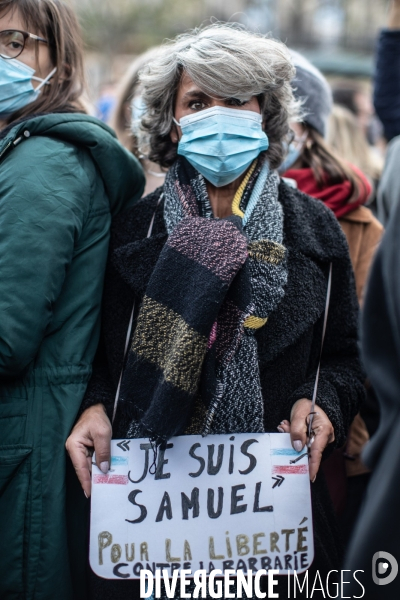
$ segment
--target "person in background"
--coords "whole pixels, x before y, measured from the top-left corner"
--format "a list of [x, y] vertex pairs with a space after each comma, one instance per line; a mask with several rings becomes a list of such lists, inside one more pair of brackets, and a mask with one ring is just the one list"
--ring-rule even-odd
[[388, 142], [400, 134], [400, 22], [400, 0], [391, 0], [387, 27], [381, 31], [379, 36], [376, 53], [376, 65], [374, 83], [374, 104], [376, 112], [383, 125], [384, 130], [384, 134]]
[[366, 88], [360, 83], [348, 80], [332, 83], [332, 94], [334, 104], [344, 107], [352, 113], [358, 122], [361, 131], [366, 141], [373, 147], [379, 142], [382, 135], [382, 125], [375, 113], [371, 97]]
[[300, 190], [320, 200], [334, 212], [347, 238], [356, 281], [357, 293], [360, 303], [371, 263], [384, 228], [364, 205], [371, 194], [371, 185], [365, 175], [355, 166], [347, 163], [330, 149], [325, 140], [327, 133], [329, 117], [332, 109], [332, 97], [329, 85], [323, 75], [303, 56], [296, 52], [291, 51], [293, 61], [296, 68], [296, 76], [292, 83], [295, 95], [302, 102], [304, 117], [301, 123], [292, 123], [294, 138], [289, 146], [287, 155], [279, 170], [284, 177], [293, 181]]
[[[400, 501], [400, 452], [399, 448], [400, 428], [400, 238], [400, 204], [396, 205], [372, 268], [365, 300], [361, 326], [362, 353], [365, 366], [379, 400], [381, 415], [380, 426], [363, 453], [363, 459], [373, 471], [363, 507], [360, 514], [343, 568], [353, 571], [360, 568], [364, 572], [365, 599], [372, 600], [379, 597], [388, 600], [397, 600], [400, 596], [400, 578], [397, 574], [400, 557], [399, 545], [400, 531], [399, 509]], [[350, 597], [360, 593], [351, 582], [345, 593]], [[383, 551], [393, 556], [381, 555], [377, 562], [375, 554]], [[379, 588], [377, 584], [385, 582], [385, 587]], [[389, 565], [382, 571], [385, 562]], [[371, 581], [371, 570], [375, 580]], [[380, 595], [378, 589], [385, 590]]]
[[116, 104], [116, 86], [114, 82], [109, 82], [102, 85], [100, 91], [95, 107], [96, 115], [100, 120], [106, 123], [108, 122]]
[[[322, 358], [314, 437], [309, 461], [313, 503], [315, 558], [311, 569], [323, 572], [340, 568], [342, 547], [332, 505], [319, 466], [323, 450], [344, 443], [344, 436], [364, 395], [363, 378], [357, 351], [357, 301], [347, 243], [333, 214], [323, 204], [281, 182], [276, 169], [282, 162], [290, 121], [296, 119], [298, 107], [290, 84], [294, 71], [287, 48], [281, 43], [229, 24], [217, 24], [179, 36], [163, 46], [163, 51], [150, 61], [140, 75], [145, 109], [141, 125], [149, 146], [149, 158], [168, 170], [164, 186], [152, 193], [114, 223], [104, 297], [103, 331], [92, 378], [82, 406], [84, 410], [66, 445], [86, 495], [91, 491], [89, 452], [95, 449], [97, 466], [106, 474], [110, 467], [110, 438], [151, 437], [158, 445], [174, 435], [282, 431], [281, 422], [286, 419], [294, 448], [299, 452], [306, 443], [307, 423], [320, 353], [329, 268], [333, 267], [332, 293]], [[107, 581], [93, 575], [93, 593], [97, 600], [134, 598], [138, 588], [135, 581]], [[124, 348], [133, 307], [134, 313], [131, 349], [124, 361]], [[117, 386], [125, 363], [115, 421], [111, 424]], [[287, 594], [287, 578], [279, 577], [281, 598]], [[155, 225], [147, 238], [151, 221]]]
[[100, 332], [100, 309], [111, 219], [142, 196], [144, 177], [138, 161], [119, 144], [113, 132], [99, 121], [85, 114], [81, 99], [84, 88], [82, 41], [79, 26], [73, 11], [60, 0], [0, 0], [0, 467], [0, 598], [40, 598], [44, 600], [85, 600], [85, 529], [84, 514], [89, 506], [82, 493], [75, 495], [75, 479], [68, 480], [65, 442], [77, 416], [91, 372]]
[[376, 217], [376, 192], [382, 172], [383, 166], [383, 160], [378, 153], [374, 151], [368, 143], [362, 130], [359, 122], [354, 114], [349, 110], [343, 106], [334, 103], [331, 113], [329, 117], [326, 140], [328, 145], [334, 152], [336, 156], [357, 167], [367, 176], [372, 186], [372, 192], [368, 201], [368, 206]]
[[115, 131], [121, 143], [135, 155], [140, 161], [145, 172], [146, 178], [146, 184], [144, 195], [151, 193], [157, 188], [163, 185], [165, 173], [157, 164], [147, 159], [139, 147], [139, 143], [140, 125], [141, 117], [145, 110], [143, 103], [139, 81], [139, 74], [141, 70], [150, 60], [156, 56], [160, 49], [156, 47], [150, 49], [135, 59], [121, 82], [117, 93], [115, 107], [110, 117], [109, 124]]
[[383, 171], [377, 194], [377, 217], [384, 226], [388, 225], [392, 213], [400, 201], [400, 178], [399, 174], [400, 154], [400, 136], [396, 136], [390, 143], [388, 147]]
[[380, 221], [386, 226], [389, 220], [390, 215], [400, 201], [400, 179], [398, 171], [398, 166], [400, 162], [400, 35], [400, 0], [391, 0], [387, 29], [381, 31], [378, 41], [376, 55], [376, 66], [374, 86], [374, 103], [376, 111], [383, 124], [385, 137], [390, 142], [387, 148], [385, 166], [377, 196], [377, 215]]
[[[287, 157], [280, 169], [283, 177], [293, 181], [300, 190], [320, 200], [334, 212], [347, 239], [355, 277], [358, 299], [362, 303], [365, 285], [372, 261], [383, 232], [383, 227], [373, 215], [371, 211], [364, 206], [371, 192], [371, 186], [367, 178], [359, 169], [336, 156], [325, 141], [328, 120], [332, 107], [332, 99], [330, 87], [323, 75], [304, 56], [292, 51], [292, 56], [296, 71], [296, 77], [292, 83], [296, 98], [302, 101], [304, 115], [302, 123], [292, 123], [295, 139], [289, 146]], [[363, 418], [358, 413], [350, 429], [345, 454], [348, 460], [344, 461], [344, 454], [339, 450], [327, 461], [324, 466], [333, 499], [338, 512], [343, 513], [343, 520], [347, 523], [343, 528], [345, 535], [348, 531], [348, 516], [344, 508], [349, 508], [350, 522], [359, 507], [369, 477], [368, 470], [363, 464], [360, 457], [363, 446], [370, 438]], [[364, 406], [376, 416], [373, 400]]]

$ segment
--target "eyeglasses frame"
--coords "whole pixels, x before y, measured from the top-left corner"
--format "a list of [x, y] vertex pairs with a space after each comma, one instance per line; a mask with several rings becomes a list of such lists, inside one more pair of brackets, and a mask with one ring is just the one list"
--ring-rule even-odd
[[0, 31], [0, 36], [2, 33], [9, 32], [14, 32], [22, 34], [24, 38], [24, 44], [22, 50], [16, 56], [12, 57], [6, 56], [2, 54], [0, 54], [1, 57], [6, 60], [11, 60], [19, 57], [22, 53], [24, 51], [26, 42], [28, 38], [30, 38], [36, 41], [41, 42], [48, 44], [48, 40], [45, 39], [32, 33], [21, 30], [15, 29], [7, 29]]

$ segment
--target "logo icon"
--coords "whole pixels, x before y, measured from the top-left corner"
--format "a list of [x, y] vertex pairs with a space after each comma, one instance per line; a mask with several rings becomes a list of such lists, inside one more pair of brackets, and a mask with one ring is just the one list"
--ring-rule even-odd
[[380, 585], [386, 585], [394, 581], [398, 573], [398, 563], [394, 556], [389, 553], [383, 551], [379, 551], [374, 554], [372, 561], [372, 577], [375, 584]]

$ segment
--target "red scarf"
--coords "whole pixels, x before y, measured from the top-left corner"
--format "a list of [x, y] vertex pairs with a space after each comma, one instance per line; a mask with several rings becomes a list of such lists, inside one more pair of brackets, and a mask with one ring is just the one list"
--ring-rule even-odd
[[359, 197], [350, 203], [349, 200], [352, 194], [352, 184], [347, 180], [339, 184], [330, 185], [326, 185], [321, 188], [317, 182], [311, 168], [295, 169], [289, 169], [282, 176], [295, 180], [299, 190], [311, 196], [320, 200], [333, 211], [335, 215], [338, 219], [353, 211], [361, 205], [365, 204], [372, 191], [371, 184], [363, 173], [352, 164], [351, 167], [358, 176], [362, 183]]

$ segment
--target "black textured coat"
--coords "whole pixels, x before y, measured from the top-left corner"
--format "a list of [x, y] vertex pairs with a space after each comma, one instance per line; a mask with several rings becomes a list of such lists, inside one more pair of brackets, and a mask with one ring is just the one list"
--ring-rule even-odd
[[[284, 213], [284, 243], [288, 251], [288, 281], [284, 298], [265, 326], [257, 334], [261, 382], [265, 404], [265, 431], [275, 433], [281, 420], [288, 419], [294, 402], [301, 398], [311, 399], [320, 352], [329, 263], [333, 263], [332, 291], [327, 328], [322, 357], [317, 403], [327, 414], [335, 429], [335, 445], [343, 445], [348, 428], [364, 395], [363, 374], [358, 357], [357, 340], [358, 305], [353, 274], [345, 238], [333, 213], [321, 203], [282, 183], [279, 188], [279, 197]], [[136, 315], [148, 281], [167, 237], [163, 216], [163, 201], [157, 206], [161, 188], [135, 204], [134, 208], [116, 218], [112, 231], [109, 260], [104, 293], [102, 338], [93, 369], [93, 373], [82, 408], [102, 402], [111, 416], [116, 389], [121, 371], [126, 334], [134, 299], [136, 304]], [[312, 487], [316, 557], [313, 567], [323, 570], [340, 569], [341, 546], [331, 502], [320, 473]], [[103, 582], [99, 587], [121, 590], [96, 597], [119, 598], [127, 582]], [[129, 422], [119, 414], [114, 424], [114, 438], [126, 437]], [[145, 238], [155, 210], [155, 219], [151, 238]]]

